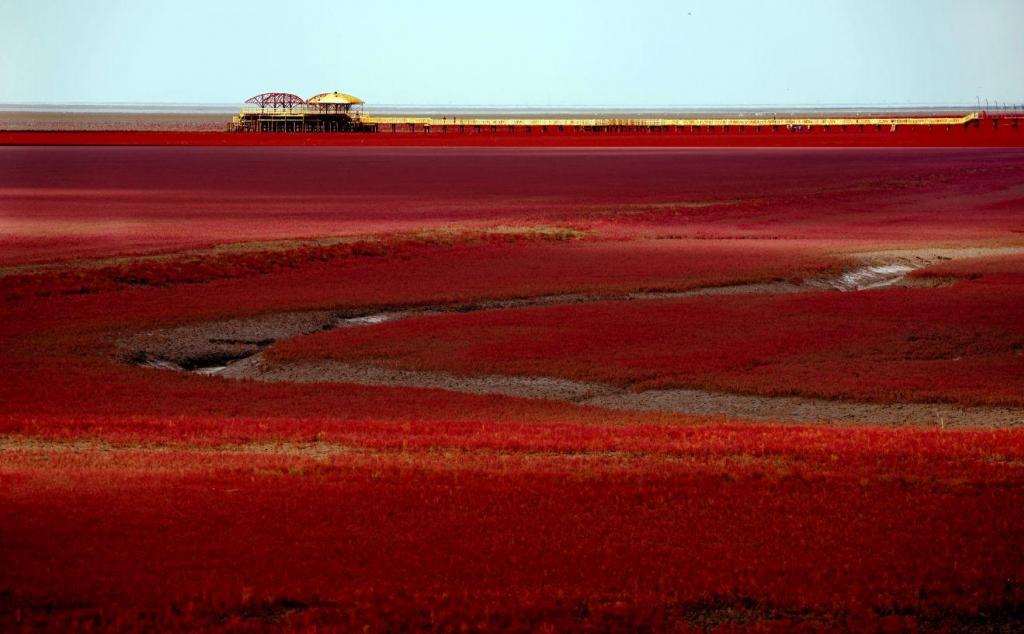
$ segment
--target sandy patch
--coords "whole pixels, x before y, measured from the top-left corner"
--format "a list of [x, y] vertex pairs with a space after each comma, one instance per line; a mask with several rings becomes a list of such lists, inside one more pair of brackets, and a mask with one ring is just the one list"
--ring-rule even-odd
[[919, 268], [947, 260], [964, 259], [1024, 254], [1024, 246], [1012, 246], [990, 247], [978, 246], [980, 247], [928, 247], [908, 249], [898, 249], [858, 252], [850, 254], [867, 263], [875, 265], [898, 264]]
[[463, 393], [501, 395], [528, 398], [578, 402], [613, 393], [616, 388], [558, 378], [493, 375], [463, 376], [440, 372], [396, 369], [368, 364], [354, 364], [332, 361], [326, 361], [280, 364], [267, 364], [261, 356], [254, 356], [234, 364], [220, 374], [226, 378], [307, 383], [321, 382], [437, 389]]
[[213, 368], [226, 366], [229, 362], [251, 356], [277, 341], [332, 328], [340, 317], [331, 311], [307, 311], [199, 323], [135, 334], [118, 342], [118, 352], [125, 361], [150, 368], [195, 371], [211, 374]]
[[868, 403], [797, 397], [766, 397], [681, 389], [652, 390], [637, 392], [611, 385], [576, 381], [552, 377], [489, 375], [464, 376], [442, 372], [397, 369], [370, 364], [356, 364], [333, 361], [270, 364], [257, 355], [231, 365], [221, 376], [234, 379], [307, 383], [336, 383], [443, 390], [464, 393], [574, 402], [578, 404], [620, 410], [665, 412], [761, 421], [817, 423], [938, 426], [954, 428], [975, 427], [1012, 427], [1024, 425], [1024, 409], [993, 407], [965, 407], [940, 403]]
[[620, 391], [587, 399], [581, 403], [614, 409], [671, 412], [766, 421], [853, 423], [888, 425], [921, 425], [956, 428], [967, 427], [1014, 427], [1024, 425], [1024, 409], [997, 407], [965, 407], [942, 403], [869, 403], [798, 397], [768, 397], [719, 393], [696, 390], [672, 389], [635, 392]]

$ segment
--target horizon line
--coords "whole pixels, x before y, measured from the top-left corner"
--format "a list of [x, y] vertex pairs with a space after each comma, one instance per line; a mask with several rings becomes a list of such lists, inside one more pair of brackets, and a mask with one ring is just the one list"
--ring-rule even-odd
[[[426, 108], [430, 107], [507, 108], [540, 108], [544, 109], [563, 108], [635, 108], [646, 109], [669, 108], [769, 108], [773, 107], [802, 108], [824, 107], [829, 108], [873, 107], [976, 107], [980, 104], [977, 100], [954, 102], [858, 102], [784, 103], [780, 102], [718, 103], [713, 102], [693, 103], [634, 104], [622, 103], [599, 103], [583, 104], [563, 103], [547, 104], [525, 103], [449, 103], [371, 102], [367, 104], [377, 106]], [[231, 101], [68, 101], [0, 101], [0, 107], [19, 106], [203, 106], [208, 107], [229, 106], [233, 107], [243, 105], [245, 100]], [[1024, 100], [1001, 100], [988, 100], [988, 106], [1008, 107], [1024, 105]]]

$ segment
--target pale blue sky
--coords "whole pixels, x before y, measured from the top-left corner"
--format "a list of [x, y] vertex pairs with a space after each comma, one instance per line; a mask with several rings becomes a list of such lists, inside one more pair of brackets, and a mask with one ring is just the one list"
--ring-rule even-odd
[[307, 96], [326, 90], [350, 91], [372, 104], [566, 105], [931, 104], [973, 103], [976, 95], [1002, 101], [1024, 101], [1024, 0], [944, 0], [614, 1], [507, 0], [501, 3], [455, 0], [446, 2], [277, 0], [273, 2], [224, 0], [0, 0], [0, 102], [239, 102], [260, 91], [281, 90]]

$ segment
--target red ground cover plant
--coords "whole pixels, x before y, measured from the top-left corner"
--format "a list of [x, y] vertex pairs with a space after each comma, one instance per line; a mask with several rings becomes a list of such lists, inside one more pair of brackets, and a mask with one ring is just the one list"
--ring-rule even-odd
[[[214, 280], [164, 279], [158, 286], [114, 284], [111, 277], [94, 290], [118, 290], [113, 294], [92, 292], [46, 299], [50, 270], [9, 276], [22, 279], [27, 286], [39, 285], [39, 292], [16, 295], [7, 300], [0, 324], [24, 334], [57, 328], [74, 330], [93, 323], [117, 328], [126, 324], [110, 311], [130, 313], [133, 327], [168, 321], [182, 323], [198, 319], [313, 308], [379, 307], [460, 302], [569, 293], [619, 294], [647, 290], [686, 290], [700, 287], [810, 278], [836, 274], [846, 263], [846, 258], [824, 254], [816, 243], [788, 241], [742, 242], [733, 241], [603, 240], [513, 239], [457, 241], [417, 241], [348, 258], [349, 244], [338, 247], [345, 257], [301, 261], [260, 274], [258, 264], [244, 276], [213, 270]], [[147, 269], [147, 261], [128, 261], [118, 270]], [[68, 267], [69, 275], [92, 275], [92, 269]], [[156, 264], [173, 267], [178, 260], [171, 258]], [[257, 259], [262, 251], [242, 256]], [[275, 253], [264, 256], [273, 263]]]
[[[709, 286], [801, 279], [839, 274], [846, 258], [823, 255], [808, 244], [782, 241], [748, 245], [708, 242], [592, 240], [576, 245], [544, 245], [551, 242], [576, 241], [581, 234], [557, 230], [535, 234], [528, 229], [516, 234], [457, 233], [446, 239], [430, 237], [363, 240], [330, 246], [267, 251], [259, 249], [244, 253], [202, 257], [190, 255], [131, 260], [102, 266], [48, 268], [0, 277], [0, 298], [8, 303], [32, 296], [90, 294], [134, 287], [162, 287], [258, 277], [265, 298], [279, 288], [301, 297], [303, 285], [311, 288], [310, 300], [325, 296], [323, 285], [334, 287], [336, 306], [358, 301], [360, 305], [398, 305], [432, 300], [436, 302], [566, 292], [619, 293], [648, 290], [681, 290]], [[220, 284], [237, 289], [248, 288], [248, 281], [242, 285]]]
[[958, 271], [972, 278], [947, 288], [900, 288], [853, 292], [819, 292], [790, 295], [757, 295], [548, 307], [424, 317], [387, 324], [371, 329], [344, 329], [283, 342], [269, 353], [277, 360], [326, 359], [380, 363], [413, 369], [434, 369], [466, 374], [508, 374], [561, 377], [631, 386], [635, 389], [681, 387], [772, 395], [796, 395], [886, 401], [947, 401], [965, 404], [1024, 405], [1024, 286], [1020, 266], [1020, 257], [1001, 262], [984, 262], [977, 270], [964, 263], [939, 272]]
[[168, 254], [164, 256], [131, 259], [124, 258], [110, 262], [88, 262], [56, 268], [44, 267], [24, 273], [13, 273], [0, 278], [0, 297], [7, 301], [33, 295], [42, 296], [57, 294], [88, 294], [132, 286], [162, 286], [203, 283], [221, 279], [251, 277], [355, 258], [411, 258], [437, 247], [471, 244], [507, 244], [523, 241], [553, 241], [577, 239], [583, 235], [572, 230], [540, 227], [494, 231], [459, 231], [349, 239], [326, 244], [284, 244], [271, 249], [257, 245], [237, 252]]
[[[423, 242], [379, 256], [302, 263], [293, 269], [247, 277], [228, 277], [204, 283], [122, 287], [88, 294], [23, 297], [6, 301], [0, 320], [0, 365], [6, 380], [0, 383], [0, 411], [18, 415], [4, 422], [5, 431], [44, 434], [49, 428], [59, 435], [79, 433], [169, 439], [180, 433], [197, 442], [205, 435], [232, 440], [266, 437], [309, 438], [321, 429], [293, 422], [307, 416], [383, 420], [500, 420], [517, 421], [590, 420], [596, 423], [635, 422], [643, 417], [554, 403], [454, 394], [437, 390], [410, 390], [339, 386], [244, 384], [126, 366], [115, 343], [130, 332], [196, 321], [311, 308], [345, 309], [430, 304], [566, 293], [622, 293], [647, 289], [673, 289], [819, 275], [835, 269], [836, 263], [796, 244], [745, 245], [667, 241], [507, 241], [503, 238], [462, 243]], [[210, 420], [194, 429], [172, 419], [200, 412]], [[236, 422], [231, 417], [264, 418], [260, 426]], [[139, 419], [154, 416], [165, 417], [161, 424]], [[38, 415], [51, 416], [41, 423], [33, 422]], [[106, 418], [81, 422], [92, 415]]]
[[591, 228], [626, 237], [649, 235], [695, 238], [817, 239], [882, 243], [1019, 238], [1024, 162], [1018, 149], [931, 150], [903, 149], [671, 149], [275, 148], [7, 148], [0, 148], [0, 264], [9, 265], [83, 257], [105, 257], [210, 246], [218, 243], [420, 231], [429, 228], [540, 224]]
[[359, 134], [258, 134], [211, 132], [134, 131], [0, 132], [0, 144], [9, 145], [129, 146], [146, 145], [169, 146], [363, 146], [550, 147], [869, 147], [991, 147], [1024, 145], [1024, 133], [1018, 125], [1019, 119], [1006, 118], [993, 128], [991, 120], [972, 126], [899, 127], [895, 130], [870, 126], [818, 126], [797, 130], [764, 128], [755, 130], [713, 128], [687, 129], [676, 131], [597, 133], [585, 131], [546, 129], [467, 133], [435, 129], [430, 132]]
[[784, 631], [800, 620], [822, 629], [998, 623], [1019, 614], [1024, 563], [1014, 538], [1024, 527], [1019, 466], [1024, 449], [1019, 432], [959, 433], [789, 428], [531, 427], [409, 425], [402, 443], [367, 427], [340, 445], [279, 447], [275, 453], [247, 446], [200, 452], [171, 448], [26, 448], [6, 453], [0, 534], [11, 547], [1, 554], [9, 626], [194, 627], [247, 628], [320, 625], [365, 626], [370, 629], [589, 628], [618, 630], [758, 626]]
[[[1, 273], [37, 290], [66, 275], [94, 275], [85, 294], [16, 293], [0, 307], [0, 630], [461, 630], [565, 631], [1013, 629], [1023, 621], [1024, 437], [1019, 431], [791, 427], [662, 414], [616, 412], [566, 403], [404, 388], [240, 382], [124, 365], [116, 343], [133, 332], [212, 319], [303, 309], [359, 310], [565, 293], [619, 293], [795, 279], [834, 274], [852, 251], [940, 242], [944, 245], [1019, 243], [1022, 163], [1019, 151], [782, 151], [466, 150], [36, 148], [0, 151]], [[357, 347], [342, 351], [333, 333], [315, 350], [309, 340], [281, 346], [281, 354], [385, 356], [418, 367], [548, 369], [589, 378], [639, 376], [653, 386], [703, 375], [736, 390], [834, 389], [883, 399], [874, 374], [891, 365], [908, 377], [902, 392], [964, 401], [1013, 402], [1019, 385], [1020, 257], [942, 265], [918, 275], [959, 281], [949, 288], [717, 298], [555, 307], [416, 319], [343, 334]], [[383, 253], [351, 254], [340, 242], [284, 251], [274, 240], [334, 238], [371, 235], [388, 246]], [[501, 225], [529, 235], [557, 225], [586, 233], [576, 241], [471, 237]], [[404, 242], [404, 235], [440, 228], [470, 240]], [[189, 249], [242, 241], [238, 252], [196, 254]], [[9, 267], [54, 262], [60, 275], [38, 268]], [[117, 258], [117, 262], [68, 262], [81, 257]], [[937, 370], [907, 375], [914, 363]], [[871, 369], [859, 378], [840, 369]], [[951, 372], [966, 362], [973, 374]]]

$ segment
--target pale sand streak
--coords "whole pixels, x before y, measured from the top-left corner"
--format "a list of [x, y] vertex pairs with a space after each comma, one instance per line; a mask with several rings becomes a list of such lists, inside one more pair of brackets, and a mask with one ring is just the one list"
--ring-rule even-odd
[[910, 403], [882, 404], [799, 397], [757, 396], [682, 389], [651, 390], [636, 392], [610, 385], [547, 377], [492, 375], [461, 376], [442, 372], [394, 369], [368, 364], [354, 364], [332, 361], [267, 364], [257, 355], [231, 365], [220, 375], [226, 378], [304, 383], [338, 383], [445, 390], [453, 392], [575, 402], [579, 404], [621, 410], [670, 412], [692, 415], [787, 422], [854, 423], [889, 425], [927, 425], [945, 427], [1011, 427], [1024, 425], [1024, 409], [1000, 407], [964, 407], [939, 403]]

